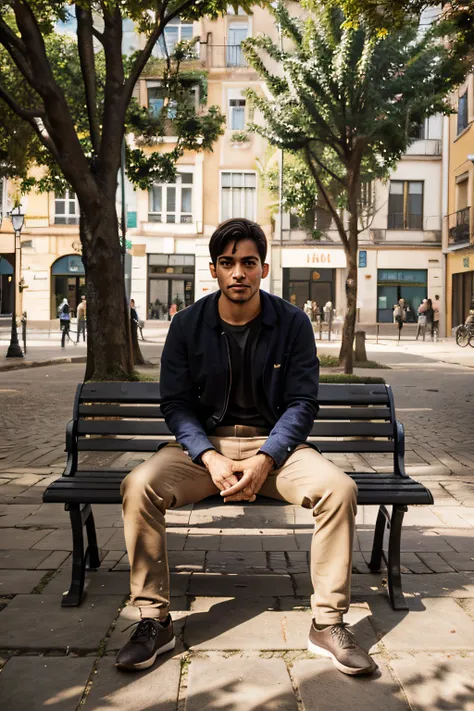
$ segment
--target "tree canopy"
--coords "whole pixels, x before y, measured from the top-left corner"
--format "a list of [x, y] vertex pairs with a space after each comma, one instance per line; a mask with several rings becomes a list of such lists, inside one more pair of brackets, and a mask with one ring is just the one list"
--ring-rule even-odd
[[[298, 154], [311, 172], [318, 192], [332, 216], [346, 253], [348, 268], [346, 287], [348, 306], [340, 358], [350, 373], [352, 366], [352, 345], [355, 321], [358, 235], [360, 231], [360, 205], [361, 183], [387, 176], [409, 145], [413, 129], [427, 116], [451, 111], [448, 97], [451, 90], [465, 75], [466, 63], [452, 53], [449, 44], [438, 38], [434, 32], [420, 32], [416, 19], [407, 18], [404, 24], [385, 36], [362, 18], [357, 24], [349, 23], [340, 8], [317, 4], [300, 18], [292, 17], [287, 6], [280, 2], [272, 11], [283, 35], [283, 48], [266, 37], [249, 38], [244, 45], [247, 58], [265, 82], [268, 90], [264, 95], [248, 89], [248, 96], [263, 116], [263, 122], [250, 127], [265, 137], [272, 145]], [[340, 212], [340, 206], [345, 207], [347, 219]]]

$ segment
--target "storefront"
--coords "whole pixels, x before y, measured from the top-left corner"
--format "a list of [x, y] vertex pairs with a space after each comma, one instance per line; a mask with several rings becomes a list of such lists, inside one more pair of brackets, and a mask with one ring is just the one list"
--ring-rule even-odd
[[158, 320], [170, 320], [173, 313], [191, 305], [194, 301], [195, 255], [173, 254], [148, 254], [148, 263], [147, 318]]
[[274, 293], [280, 294], [284, 299], [302, 309], [307, 300], [314, 301], [321, 310], [328, 301], [332, 303], [334, 309], [341, 310], [345, 308], [344, 289], [346, 259], [343, 249], [338, 249], [319, 247], [280, 247], [273, 244], [271, 273], [273, 278], [272, 289]]
[[52, 319], [57, 318], [58, 312], [58, 308], [63, 299], [67, 297], [72, 315], [75, 316], [77, 307], [81, 300], [81, 296], [86, 293], [86, 283], [84, 266], [80, 255], [76, 254], [74, 255], [66, 255], [56, 260], [51, 267], [51, 284], [50, 317]]
[[407, 312], [407, 322], [417, 322], [417, 311], [423, 299], [427, 298], [427, 269], [378, 269], [377, 278], [377, 322], [393, 322], [393, 307], [402, 297], [405, 301]]
[[0, 255], [0, 314], [11, 314], [13, 306], [14, 284], [14, 254], [9, 254], [7, 255]]
[[448, 321], [448, 329], [450, 330], [465, 322], [470, 310], [474, 308], [474, 248], [453, 252], [447, 254]]

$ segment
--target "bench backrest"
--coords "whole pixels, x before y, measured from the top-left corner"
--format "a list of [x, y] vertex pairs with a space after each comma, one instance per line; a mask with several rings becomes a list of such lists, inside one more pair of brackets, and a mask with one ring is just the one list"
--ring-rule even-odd
[[[130, 452], [155, 452], [159, 442], [173, 439], [159, 407], [160, 397], [159, 383], [140, 382], [134, 383], [90, 383], [78, 386], [74, 409], [75, 431], [79, 451]], [[395, 453], [396, 425], [392, 390], [388, 385], [340, 384], [321, 384], [319, 398], [321, 407], [309, 439], [315, 443], [323, 453]]]

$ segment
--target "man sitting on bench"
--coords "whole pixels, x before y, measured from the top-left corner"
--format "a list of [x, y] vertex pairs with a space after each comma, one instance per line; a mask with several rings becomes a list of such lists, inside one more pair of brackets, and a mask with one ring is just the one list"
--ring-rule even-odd
[[318, 410], [319, 365], [311, 322], [303, 311], [280, 298], [260, 290], [260, 281], [268, 275], [266, 235], [257, 224], [245, 219], [229, 219], [217, 228], [210, 240], [211, 274], [218, 282], [219, 290], [174, 315], [162, 356], [161, 375], [162, 412], [177, 442], [164, 446], [156, 454], [133, 470], [122, 482], [124, 532], [131, 569], [131, 604], [140, 608], [141, 621], [117, 656], [116, 666], [129, 670], [143, 670], [153, 665], [158, 655], [174, 648], [175, 642], [171, 617], [165, 522], [166, 509], [188, 505], [219, 493], [225, 501], [256, 501], [257, 493], [312, 509], [315, 523], [311, 552], [312, 600], [313, 619], [307, 644], [310, 651], [330, 657], [338, 669], [348, 674], [372, 673], [378, 666], [358, 644], [342, 620], [349, 607], [353, 539], [358, 491], [352, 479], [306, 442]]

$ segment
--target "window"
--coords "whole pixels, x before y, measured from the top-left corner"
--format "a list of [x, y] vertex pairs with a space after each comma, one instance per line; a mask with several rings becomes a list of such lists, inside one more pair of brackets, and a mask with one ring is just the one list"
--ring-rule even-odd
[[192, 195], [193, 173], [180, 173], [176, 175], [176, 183], [156, 184], [149, 190], [149, 209], [148, 220], [151, 222], [166, 223], [170, 224], [179, 223], [192, 223]]
[[74, 192], [70, 190], [66, 190], [64, 193], [55, 195], [55, 218], [54, 220], [55, 224], [79, 224], [79, 206]]
[[229, 101], [229, 126], [231, 130], [243, 130], [245, 127], [245, 107], [246, 103], [245, 99], [239, 98], [231, 98]]
[[160, 86], [149, 85], [147, 87], [148, 103], [148, 107], [150, 115], [154, 118], [158, 118], [163, 108], [166, 94], [165, 90]]
[[426, 138], [425, 131], [425, 122], [423, 119], [421, 122], [412, 126], [409, 132], [409, 138], [413, 140], [422, 140]]
[[[166, 113], [166, 117], [171, 120], [176, 119], [177, 111], [177, 101], [174, 99], [167, 100], [167, 96], [165, 88], [161, 86], [159, 82], [147, 82], [147, 98], [149, 113], [154, 118], [158, 118], [165, 105], [167, 106]], [[198, 110], [199, 101], [199, 86], [195, 85], [186, 89], [186, 93], [190, 95], [188, 101]]]
[[252, 220], [256, 220], [256, 173], [222, 172], [221, 195], [221, 209], [223, 221], [233, 217], [243, 217]]
[[159, 39], [156, 44], [153, 51], [153, 55], [160, 58], [165, 57], [173, 52], [177, 43], [184, 40], [188, 41], [193, 38], [193, 24], [190, 22], [183, 22], [178, 18], [171, 22], [166, 26], [163, 34]]
[[233, 16], [237, 15], [242, 16], [246, 16], [247, 14], [245, 10], [240, 6], [237, 6], [237, 11], [235, 10], [233, 6], [229, 4], [228, 6], [227, 4], [227, 15], [233, 15]]
[[388, 213], [388, 229], [423, 229], [423, 182], [419, 181], [391, 181], [390, 186]]
[[459, 97], [458, 105], [458, 109], [457, 132], [458, 134], [462, 132], [466, 128], [468, 124], [468, 95], [466, 91], [463, 95]]
[[248, 65], [243, 54], [241, 45], [248, 35], [248, 24], [241, 22], [233, 22], [229, 24], [226, 53], [226, 67], [244, 67]]

